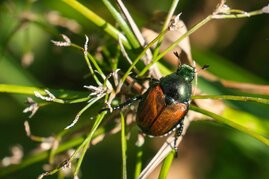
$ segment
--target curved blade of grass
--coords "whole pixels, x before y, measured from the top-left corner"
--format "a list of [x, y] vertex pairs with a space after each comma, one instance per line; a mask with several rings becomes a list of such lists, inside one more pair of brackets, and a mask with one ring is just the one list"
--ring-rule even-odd
[[[58, 97], [59, 98], [54, 99], [53, 103], [54, 102], [64, 104], [78, 103], [87, 101], [89, 100], [88, 93], [84, 92], [67, 90], [61, 90], [63, 89], [57, 90], [53, 89], [49, 89], [50, 92]], [[34, 92], [38, 92], [42, 95], [47, 95], [47, 92], [46, 94], [45, 89], [35, 87], [25, 86], [14, 85], [4, 84], [0, 84], [0, 93], [9, 93], [18, 94], [31, 95], [35, 95]], [[87, 97], [80, 97], [82, 96], [86, 96], [87, 94]]]
[[140, 47], [140, 43], [139, 45], [138, 41], [131, 30], [126, 22], [122, 17], [120, 13], [116, 10], [108, 0], [102, 0], [104, 4], [108, 9], [123, 31], [127, 38], [130, 42], [133, 47], [135, 48], [139, 48]]
[[10, 93], [21, 94], [30, 95], [34, 95], [34, 91], [37, 91], [38, 92], [42, 95], [46, 95], [46, 93], [44, 89], [35, 87], [24, 86], [14, 85], [4, 84], [0, 84], [0, 92], [5, 93]]
[[267, 119], [262, 119], [256, 116], [246, 112], [234, 109], [229, 107], [225, 107], [225, 109], [222, 114], [222, 116], [229, 119], [233, 119], [236, 116], [240, 116], [240, 118], [237, 118], [234, 122], [243, 126], [249, 129], [265, 136], [269, 136], [269, 120]]
[[131, 49], [131, 46], [125, 36], [117, 30], [117, 29], [102, 18], [96, 14], [88, 8], [83, 5], [79, 2], [75, 0], [62, 0], [62, 2], [63, 2], [77, 11], [95, 24], [99, 27], [103, 28], [105, 32], [106, 32], [110, 35], [115, 39], [121, 38], [122, 42], [127, 49]]
[[[269, 121], [267, 120], [263, 120], [254, 115], [238, 110], [233, 109], [226, 106], [224, 111], [223, 112], [223, 116], [228, 118], [232, 118], [235, 116], [241, 116], [235, 122], [240, 124], [257, 132], [262, 134], [269, 135]], [[210, 99], [229, 100], [240, 101], [245, 102], [245, 101], [261, 103], [265, 104], [269, 104], [269, 99], [257, 97], [243, 96], [223, 95], [198, 95], [196, 96], [192, 96], [192, 99]]]
[[[103, 111], [102, 113], [98, 115], [96, 120], [88, 136], [87, 137], [79, 147], [77, 150], [78, 151], [80, 151], [82, 148], [82, 151], [77, 164], [74, 174], [74, 176], [77, 176], [81, 165], [87, 150], [89, 148], [90, 142], [92, 139], [94, 135], [94, 134], [98, 128], [101, 123], [107, 112], [108, 111]], [[72, 156], [74, 156], [75, 157], [77, 153], [75, 152]], [[71, 159], [73, 157], [69, 158]]]
[[136, 161], [135, 170], [134, 179], [137, 179], [141, 172], [142, 168], [142, 159], [143, 153], [142, 146], [138, 146], [138, 148], [137, 146], [138, 150], [136, 154]]
[[166, 179], [171, 166], [173, 160], [175, 156], [176, 152], [175, 150], [172, 150], [169, 154], [165, 159], [162, 166], [158, 179]]
[[234, 122], [233, 121], [216, 114], [204, 109], [191, 105], [190, 108], [192, 110], [200, 113], [210, 117], [214, 119], [218, 122], [225, 124], [240, 131], [249, 135], [255, 138], [265, 144], [269, 146], [269, 139], [263, 136], [252, 130]]

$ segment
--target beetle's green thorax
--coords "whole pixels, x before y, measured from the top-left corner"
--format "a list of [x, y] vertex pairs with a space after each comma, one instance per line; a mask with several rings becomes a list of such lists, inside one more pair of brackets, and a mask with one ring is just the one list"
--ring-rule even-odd
[[186, 82], [190, 82], [194, 79], [195, 73], [195, 69], [192, 67], [188, 65], [184, 64], [180, 66], [177, 71], [176, 74], [180, 76], [184, 79], [185, 79]]

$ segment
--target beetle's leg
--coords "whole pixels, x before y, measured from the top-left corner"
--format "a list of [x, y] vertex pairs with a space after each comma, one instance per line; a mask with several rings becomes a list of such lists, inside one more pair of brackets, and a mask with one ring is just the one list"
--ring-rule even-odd
[[181, 135], [183, 131], [184, 122], [183, 121], [185, 120], [181, 120], [179, 124], [181, 125], [177, 128], [176, 133], [177, 139], [180, 135], [181, 137]]
[[178, 138], [182, 135], [184, 123], [182, 119], [179, 124], [179, 127], [176, 129], [174, 143], [174, 149], [176, 152], [176, 157], [177, 155], [177, 148], [178, 150], [177, 146], [177, 142]]
[[[112, 110], [119, 110], [126, 106], [130, 105], [130, 104], [134, 103], [134, 102], [142, 99], [142, 94], [141, 96], [137, 96], [129, 99], [123, 103], [117, 106], [112, 107]], [[108, 108], [104, 108], [106, 109], [102, 109], [101, 111], [105, 111], [105, 110], [109, 111], [111, 109]]]
[[134, 102], [142, 99], [142, 96], [136, 96], [136, 97], [128, 99], [128, 100], [121, 104], [117, 106], [111, 108], [114, 110], [119, 110], [126, 106], [130, 105], [130, 104], [134, 103]]

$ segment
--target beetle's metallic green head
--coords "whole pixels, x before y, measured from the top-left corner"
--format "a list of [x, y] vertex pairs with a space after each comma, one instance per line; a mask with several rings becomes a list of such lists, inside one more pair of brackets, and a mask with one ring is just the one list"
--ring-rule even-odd
[[182, 77], [186, 82], [190, 82], [194, 79], [196, 70], [193, 67], [186, 64], [184, 64], [180, 66], [177, 71], [176, 74]]

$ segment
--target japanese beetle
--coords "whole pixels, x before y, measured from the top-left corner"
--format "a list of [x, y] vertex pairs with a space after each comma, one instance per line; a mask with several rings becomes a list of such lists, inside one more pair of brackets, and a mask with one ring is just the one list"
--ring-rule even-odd
[[183, 125], [183, 120], [188, 111], [190, 101], [192, 93], [192, 85], [191, 83], [194, 78], [195, 74], [195, 69], [188, 65], [184, 64], [180, 66], [176, 72], [162, 78], [158, 81], [154, 82], [151, 86], [142, 97], [138, 107], [136, 123], [142, 131], [144, 133], [151, 136], [159, 136], [167, 134], [174, 129], [178, 128], [179, 129], [178, 133], [181, 134]]
[[137, 124], [142, 131], [144, 133], [150, 136], [160, 136], [168, 134], [174, 130], [178, 129], [176, 135], [179, 136], [181, 135], [183, 127], [183, 122], [184, 118], [188, 111], [190, 101], [192, 93], [192, 85], [191, 83], [195, 76], [195, 68], [185, 64], [183, 64], [178, 68], [176, 72], [171, 74], [164, 77], [159, 80], [153, 80], [151, 85], [147, 91], [143, 95], [130, 99], [124, 103], [120, 105], [112, 108], [115, 110], [119, 109], [134, 102], [134, 101], [141, 100], [138, 107], [136, 120]]

